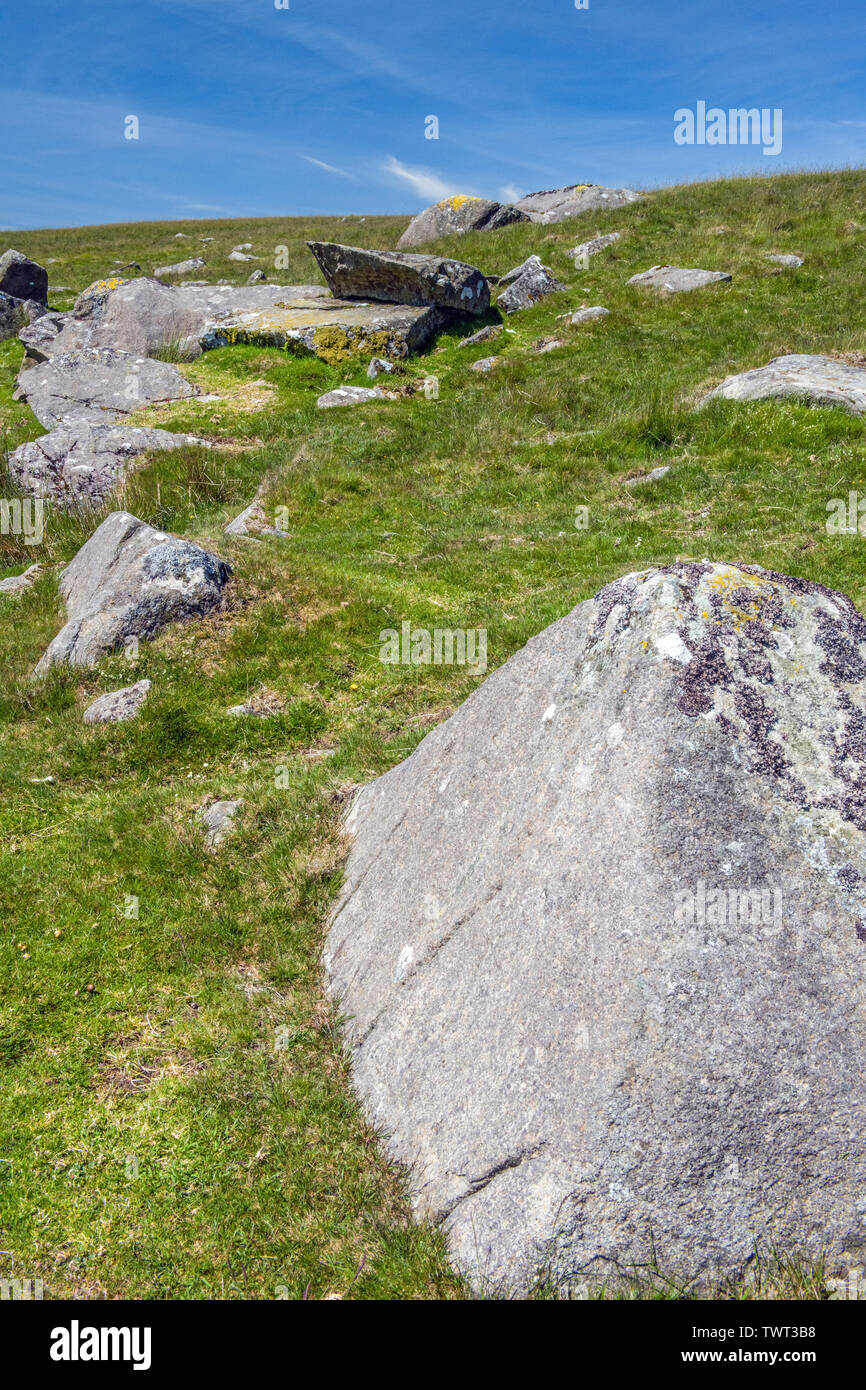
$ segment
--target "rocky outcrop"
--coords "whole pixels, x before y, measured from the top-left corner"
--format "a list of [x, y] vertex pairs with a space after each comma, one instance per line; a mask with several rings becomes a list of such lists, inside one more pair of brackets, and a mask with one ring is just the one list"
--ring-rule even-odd
[[745, 401], [765, 399], [798, 399], [815, 406], [837, 406], [854, 415], [866, 414], [866, 368], [819, 355], [796, 354], [777, 357], [765, 366], [728, 377], [704, 399], [727, 399]]
[[506, 290], [497, 296], [497, 305], [508, 313], [529, 308], [546, 295], [566, 290], [566, 286], [553, 275], [549, 268], [543, 265], [537, 256], [532, 256], [520, 266], [515, 268], [502, 277], [499, 283], [507, 285]]
[[323, 956], [331, 992], [344, 1019], [355, 1087], [390, 1156], [409, 1171], [416, 1214], [443, 1223], [455, 1262], [479, 1288], [526, 1291], [542, 1273], [564, 1288], [617, 1279], [648, 1263], [671, 1277], [701, 1280], [746, 1269], [758, 1248], [826, 1260], [830, 1275], [866, 1255], [866, 623], [847, 598], [816, 584], [746, 566], [683, 562], [618, 579], [539, 635], [500, 668], [404, 762], [360, 792], [345, 825], [351, 840], [345, 883]]
[[555, 223], [592, 211], [614, 209], [639, 200], [641, 195], [629, 189], [614, 189], [592, 184], [585, 185], [580, 184], [528, 194], [515, 202], [515, 208], [527, 215], [531, 221], [546, 224]]
[[481, 272], [475, 267], [459, 261], [410, 253], [382, 252], [330, 243], [307, 242], [308, 246], [320, 267], [331, 292], [338, 299], [369, 299], [390, 303], [420, 306], [431, 305], [473, 315], [485, 314], [490, 304], [489, 285]]
[[668, 265], [652, 267], [648, 270], [630, 277], [628, 283], [666, 293], [688, 292], [711, 284], [730, 281], [732, 277], [730, 273], [690, 268], [683, 268]]
[[529, 220], [528, 216], [511, 205], [473, 196], [457, 195], [442, 200], [424, 210], [413, 219], [397, 243], [398, 250], [407, 249], [424, 244], [442, 237], [472, 231], [491, 230], [517, 222]]
[[11, 453], [8, 460], [8, 472], [18, 485], [33, 496], [48, 499], [65, 508], [92, 507], [100, 505], [125, 478], [136, 460], [146, 452], [174, 449], [194, 445], [210, 447], [194, 436], [120, 424], [100, 424], [80, 423], [60, 426], [37, 440], [25, 442]]
[[103, 656], [134, 639], [150, 639], [171, 622], [203, 616], [221, 605], [231, 571], [227, 563], [193, 543], [156, 530], [123, 510], [109, 514], [60, 576], [60, 591], [66, 605], [67, 621], [39, 662], [35, 674], [45, 674], [53, 665], [92, 666]]
[[0, 293], [25, 301], [31, 300], [44, 305], [47, 301], [48, 283], [48, 273], [44, 268], [16, 250], [8, 249], [0, 258]]
[[103, 695], [88, 706], [83, 715], [83, 721], [87, 724], [95, 724], [125, 722], [134, 718], [139, 712], [147, 697], [152, 685], [151, 680], [145, 679], [130, 686]]
[[20, 332], [36, 322], [46, 313], [45, 305], [33, 300], [25, 300], [0, 292], [0, 341], [16, 337]]
[[50, 430], [59, 425], [107, 423], [118, 420], [150, 404], [190, 398], [198, 394], [198, 389], [187, 382], [175, 365], [110, 348], [89, 348], [58, 355], [19, 372], [16, 398], [26, 401], [42, 425]]

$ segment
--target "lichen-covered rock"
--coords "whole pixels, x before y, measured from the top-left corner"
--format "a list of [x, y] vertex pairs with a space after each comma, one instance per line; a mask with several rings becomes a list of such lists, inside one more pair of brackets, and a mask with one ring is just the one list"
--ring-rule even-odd
[[345, 883], [323, 956], [331, 992], [345, 1020], [355, 1086], [392, 1159], [409, 1170], [417, 1215], [442, 1222], [457, 1265], [479, 1286], [525, 1291], [542, 1271], [563, 1287], [618, 1278], [647, 1263], [683, 1280], [744, 1271], [758, 1249], [827, 1259], [828, 1274], [864, 1259], [866, 1244], [866, 623], [847, 597], [816, 584], [746, 566], [687, 561], [618, 579], [535, 638], [500, 668], [404, 762], [360, 792], [346, 824], [351, 840]]
[[433, 306], [479, 316], [488, 310], [490, 302], [489, 284], [483, 274], [474, 266], [455, 260], [411, 253], [383, 252], [331, 243], [307, 242], [308, 246], [324, 275], [329, 289], [336, 299], [371, 299], [388, 303]]
[[630, 277], [628, 283], [645, 288], [656, 289], [665, 293], [689, 292], [716, 283], [732, 281], [731, 273], [665, 265], [652, 267], [648, 270]]
[[21, 331], [38, 321], [46, 312], [45, 305], [33, 300], [24, 300], [0, 291], [0, 341], [16, 337]]
[[156, 429], [117, 424], [76, 424], [59, 426], [37, 440], [23, 443], [9, 455], [8, 466], [9, 474], [23, 490], [34, 496], [49, 499], [64, 508], [93, 507], [100, 505], [125, 478], [134, 462], [145, 452], [174, 449], [192, 445], [209, 447], [206, 442], [193, 436]]
[[47, 299], [48, 283], [48, 273], [44, 268], [17, 250], [9, 249], [0, 258], [0, 292], [21, 300], [32, 300], [44, 305]]
[[866, 414], [866, 368], [819, 355], [795, 354], [772, 359], [765, 367], [754, 369], [729, 377], [705, 397], [705, 401], [719, 398], [746, 401], [765, 399], [798, 399], [815, 406], [837, 406], [854, 415]]
[[444, 199], [425, 209], [412, 220], [397, 243], [398, 250], [406, 249], [424, 244], [444, 236], [479, 230], [491, 230], [517, 222], [529, 220], [528, 216], [511, 205], [477, 197], [464, 195], [456, 195]]
[[50, 644], [35, 670], [40, 675], [55, 665], [91, 666], [104, 655], [134, 639], [150, 639], [171, 622], [203, 616], [221, 605], [232, 570], [226, 562], [190, 542], [152, 528], [126, 511], [117, 511], [106, 518], [63, 571], [59, 588], [66, 605], [67, 622]]
[[187, 382], [175, 365], [108, 348], [92, 348], [53, 356], [45, 362], [18, 371], [16, 398], [26, 401], [42, 425], [49, 430], [64, 424], [95, 424], [116, 421], [150, 404], [188, 398], [198, 395], [198, 388]]
[[205, 325], [200, 338], [201, 347], [205, 349], [237, 343], [282, 347], [290, 351], [311, 352], [334, 366], [369, 354], [399, 359], [425, 350], [439, 332], [451, 322], [453, 314], [438, 307], [344, 301], [330, 297], [319, 287], [318, 297], [293, 299], [290, 293], [274, 306], [263, 310], [230, 312], [216, 316]]
[[537, 256], [533, 256], [521, 266], [516, 268], [501, 279], [500, 284], [507, 284], [506, 290], [497, 297], [497, 305], [509, 314], [521, 310], [529, 308], [545, 296], [565, 290], [566, 286], [553, 275], [549, 268], [543, 265]]
[[629, 189], [615, 189], [593, 184], [579, 184], [552, 190], [546, 190], [526, 195], [516, 201], [515, 207], [526, 214], [531, 221], [544, 224], [556, 223], [592, 211], [612, 209], [640, 200], [640, 195]]
[[88, 706], [83, 715], [83, 721], [88, 724], [114, 723], [128, 721], [137, 715], [145, 701], [152, 685], [151, 680], [145, 679], [130, 686], [106, 694], [98, 698]]

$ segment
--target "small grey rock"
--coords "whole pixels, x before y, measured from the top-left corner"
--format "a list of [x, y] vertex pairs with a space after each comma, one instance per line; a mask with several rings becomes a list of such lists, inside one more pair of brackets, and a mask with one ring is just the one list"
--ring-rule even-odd
[[193, 257], [177, 263], [156, 268], [153, 273], [156, 279], [190, 274], [204, 267], [206, 263], [204, 259], [197, 257]]
[[367, 388], [355, 386], [344, 386], [328, 392], [319, 397], [316, 404], [320, 408], [330, 408], [356, 405], [384, 398], [384, 393], [378, 388]]
[[257, 269], [252, 272], [247, 281], [248, 286], [260, 283], [266, 281], [266, 276], [264, 271], [260, 269]]
[[800, 268], [804, 263], [804, 258], [792, 253], [767, 253], [766, 258], [787, 268]]
[[468, 337], [461, 340], [457, 345], [459, 348], [472, 347], [499, 336], [502, 330], [500, 325], [486, 325]]
[[216, 849], [235, 828], [234, 822], [238, 812], [244, 804], [242, 799], [236, 800], [219, 800], [198, 811], [198, 817], [204, 829], [207, 847]]
[[690, 268], [683, 268], [668, 265], [652, 267], [648, 270], [630, 277], [628, 283], [669, 293], [688, 292], [715, 283], [732, 281], [732, 277], [730, 273]]
[[572, 325], [577, 325], [609, 316], [610, 311], [602, 306], [593, 306], [580, 309], [570, 316], [570, 321]]
[[528, 309], [545, 296], [565, 290], [566, 286], [554, 276], [550, 270], [539, 261], [537, 257], [531, 257], [525, 268], [519, 268], [522, 272], [513, 279], [514, 271], [504, 278], [509, 286], [497, 299], [497, 304], [509, 314], [521, 310]]
[[11, 595], [16, 595], [25, 591], [31, 587], [41, 572], [41, 565], [35, 564], [20, 574], [0, 580], [0, 594]]
[[254, 256], [237, 250], [230, 252], [227, 258], [231, 261], [236, 262], [250, 262], [258, 258]]
[[366, 374], [369, 379], [374, 380], [379, 376], [383, 374], [392, 374], [398, 369], [395, 363], [380, 357], [374, 356], [369, 363]]
[[90, 724], [124, 722], [135, 717], [145, 701], [152, 684], [150, 680], [144, 679], [130, 686], [103, 695], [93, 702], [84, 712], [83, 719], [85, 723]]
[[626, 480], [625, 486], [631, 487], [660, 480], [670, 472], [670, 465], [663, 465], [653, 469], [648, 473], [632, 479]]
[[621, 238], [621, 233], [617, 232], [598, 236], [578, 245], [564, 254], [576, 260], [584, 260], [596, 255], [601, 251]]
[[500, 362], [501, 358], [497, 356], [490, 356], [479, 359], [471, 364], [471, 370], [480, 374], [488, 374], [493, 371], [497, 364]]
[[705, 397], [705, 401], [718, 398], [746, 401], [765, 399], [799, 399], [816, 406], [837, 406], [854, 415], [866, 415], [866, 368], [819, 355], [794, 354], [778, 357], [765, 366], [729, 377]]

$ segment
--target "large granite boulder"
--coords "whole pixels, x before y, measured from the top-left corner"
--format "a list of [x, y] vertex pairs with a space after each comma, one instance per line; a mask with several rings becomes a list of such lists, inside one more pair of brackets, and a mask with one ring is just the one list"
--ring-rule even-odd
[[44, 674], [54, 665], [92, 666], [103, 656], [134, 639], [150, 639], [171, 622], [202, 616], [220, 606], [232, 570], [226, 562], [189, 541], [158, 531], [125, 511], [115, 511], [106, 518], [63, 571], [59, 588], [66, 605], [67, 621], [47, 649], [36, 668], [36, 674]]
[[46, 304], [48, 289], [48, 273], [44, 268], [16, 250], [8, 249], [0, 258], [0, 292], [22, 300], [32, 300], [42, 304]]
[[563, 1287], [616, 1278], [644, 1265], [687, 1280], [747, 1270], [756, 1250], [827, 1258], [828, 1273], [866, 1257], [866, 623], [847, 597], [802, 579], [707, 561], [679, 563], [618, 579], [527, 643], [401, 764], [359, 792], [346, 823], [351, 840], [345, 883], [323, 956], [330, 990], [345, 1020], [355, 1086], [391, 1157], [409, 1170], [417, 1215], [443, 1223], [455, 1262], [479, 1287], [522, 1292], [543, 1272]]
[[629, 189], [614, 189], [592, 184], [585, 185], [579, 184], [529, 194], [517, 200], [514, 206], [529, 217], [531, 221], [544, 224], [556, 223], [592, 211], [614, 209], [639, 200], [641, 195]]
[[461, 261], [410, 253], [383, 252], [328, 243], [308, 242], [308, 246], [320, 267], [332, 294], [339, 299], [365, 299], [418, 306], [433, 305], [469, 314], [484, 314], [490, 306], [489, 283], [478, 269]]
[[193, 397], [199, 390], [185, 380], [175, 365], [111, 348], [88, 348], [64, 353], [20, 371], [15, 396], [26, 402], [47, 430], [61, 424], [96, 424], [114, 421], [152, 404]]
[[731, 281], [732, 275], [726, 272], [710, 271], [697, 268], [684, 268], [668, 265], [654, 267], [630, 277], [627, 283], [667, 293], [689, 292], [712, 284]]
[[117, 424], [77, 423], [59, 426], [37, 440], [23, 443], [8, 456], [8, 471], [19, 487], [34, 496], [50, 500], [63, 508], [98, 507], [125, 478], [136, 460], [146, 452], [174, 449], [194, 445], [209, 447], [205, 442], [193, 436], [156, 429]]
[[866, 368], [819, 355], [807, 354], [791, 354], [772, 359], [766, 366], [730, 376], [705, 397], [705, 401], [716, 398], [749, 401], [763, 399], [798, 399], [815, 406], [837, 406], [854, 415], [866, 414]]
[[511, 205], [473, 196], [457, 195], [444, 199], [425, 209], [413, 218], [397, 243], [398, 251], [425, 244], [445, 236], [480, 230], [491, 230], [517, 222], [530, 220], [528, 215]]

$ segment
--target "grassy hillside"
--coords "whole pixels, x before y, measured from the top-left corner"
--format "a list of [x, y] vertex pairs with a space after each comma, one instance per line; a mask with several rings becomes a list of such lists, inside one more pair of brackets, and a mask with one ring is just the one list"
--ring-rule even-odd
[[[839, 587], [866, 608], [865, 539], [826, 534], [827, 500], [866, 490], [863, 422], [839, 412], [773, 402], [694, 409], [699, 390], [784, 352], [865, 353], [866, 172], [701, 184], [655, 193], [642, 204], [552, 227], [521, 225], [435, 245], [497, 274], [537, 251], [568, 289], [510, 320], [496, 343], [458, 350], [458, 332], [406, 367], [409, 379], [437, 376], [439, 399], [416, 395], [348, 410], [316, 411], [316, 396], [341, 382], [365, 383], [365, 362], [347, 369], [258, 347], [223, 348], [182, 369], [220, 400], [151, 410], [141, 418], [202, 435], [226, 447], [165, 454], [140, 469], [102, 514], [83, 520], [51, 513], [40, 549], [0, 536], [0, 577], [39, 560], [49, 568], [29, 594], [0, 601], [0, 907], [0, 1248], [15, 1251], [15, 1272], [45, 1279], [47, 1296], [151, 1298], [463, 1297], [437, 1233], [411, 1223], [400, 1176], [385, 1164], [352, 1096], [335, 1016], [323, 995], [317, 955], [341, 874], [340, 813], [351, 790], [399, 761], [479, 683], [467, 668], [382, 665], [378, 634], [409, 619], [415, 626], [487, 628], [489, 666], [500, 665], [531, 636], [619, 574], [688, 555], [756, 563]], [[236, 571], [227, 612], [165, 633], [130, 663], [121, 657], [35, 685], [29, 673], [61, 622], [56, 573], [116, 505], [220, 552]], [[13, 234], [17, 248], [49, 265], [56, 306], [131, 259], [143, 270], [201, 252], [209, 262], [199, 276], [243, 283], [256, 263], [269, 270], [276, 245], [290, 248], [283, 283], [320, 279], [303, 242], [308, 236], [393, 247], [406, 219], [327, 219], [133, 225]], [[666, 262], [732, 271], [733, 283], [664, 300], [625, 284], [633, 273]], [[148, 676], [154, 690], [135, 723], [87, 728], [81, 710], [99, 694]], [[228, 540], [221, 531], [265, 479], [268, 511], [284, 507], [290, 539]], [[0, 343], [0, 425], [7, 449], [43, 431], [11, 395], [23, 349]], [[211, 855], [194, 824], [195, 809], [218, 796], [244, 798], [238, 833]], [[615, 228], [624, 237], [580, 271], [563, 254], [578, 241]], [[269, 719], [232, 720], [225, 709], [263, 691], [279, 697], [283, 711]], [[789, 1271], [782, 1288], [796, 1296], [822, 1296], [821, 1270]], [[609, 307], [608, 319], [573, 328], [556, 317], [583, 304]], [[795, 250], [807, 258], [799, 271], [781, 270], [764, 255]], [[245, 240], [263, 260], [239, 266], [225, 257]], [[494, 351], [502, 360], [489, 376], [472, 372], [472, 362]], [[671, 468], [660, 482], [626, 484], [661, 464]], [[555, 332], [566, 344], [542, 355], [532, 345]], [[586, 506], [590, 524], [577, 530], [575, 509]]]

